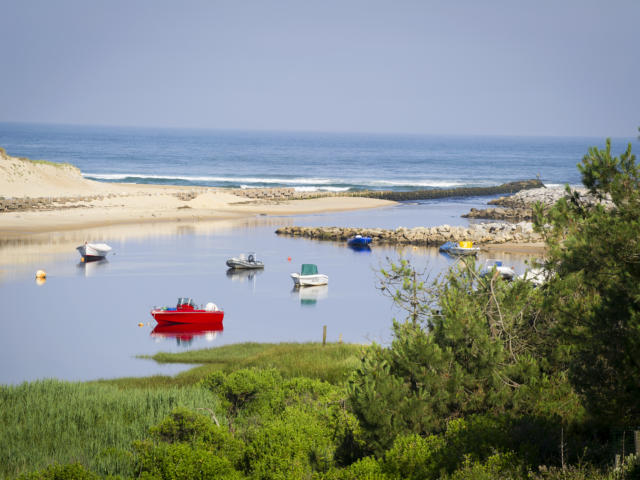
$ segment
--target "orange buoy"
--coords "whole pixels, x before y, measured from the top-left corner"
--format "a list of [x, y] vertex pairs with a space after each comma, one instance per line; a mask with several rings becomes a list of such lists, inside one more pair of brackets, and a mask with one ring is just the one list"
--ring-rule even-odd
[[45, 271], [43, 270], [38, 270], [35, 275], [36, 278], [46, 278], [47, 275]]
[[287, 260], [290, 261], [291, 261], [291, 257], [288, 257]]
[[141, 322], [139, 323], [138, 324], [139, 327], [143, 327], [145, 325]]

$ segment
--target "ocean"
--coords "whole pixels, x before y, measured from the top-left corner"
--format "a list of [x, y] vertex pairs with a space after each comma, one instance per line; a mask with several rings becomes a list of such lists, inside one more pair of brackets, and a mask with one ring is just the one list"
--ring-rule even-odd
[[[325, 133], [222, 131], [41, 125], [0, 123], [0, 146], [11, 155], [56, 162], [68, 162], [78, 167], [86, 178], [108, 182], [148, 183], [239, 188], [268, 187], [292, 187], [299, 191], [348, 191], [368, 189], [406, 191], [422, 189], [496, 185], [510, 181], [539, 178], [547, 185], [580, 184], [580, 176], [576, 167], [591, 146], [604, 147], [605, 138], [446, 136]], [[621, 152], [631, 139], [613, 139], [614, 152]]]

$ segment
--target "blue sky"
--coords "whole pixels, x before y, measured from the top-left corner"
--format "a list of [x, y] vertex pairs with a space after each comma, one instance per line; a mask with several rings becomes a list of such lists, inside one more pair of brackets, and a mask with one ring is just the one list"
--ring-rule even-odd
[[3, 0], [0, 34], [0, 121], [107, 125], [247, 129], [449, 134], [620, 136], [635, 136], [640, 120], [640, 0], [600, 1], [578, 0], [550, 1], [380, 1], [376, 0], [270, 1], [58, 0]]

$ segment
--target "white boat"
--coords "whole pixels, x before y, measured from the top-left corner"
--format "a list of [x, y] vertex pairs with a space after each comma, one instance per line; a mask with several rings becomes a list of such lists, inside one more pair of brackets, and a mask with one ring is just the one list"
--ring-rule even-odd
[[530, 281], [535, 286], [541, 286], [549, 280], [552, 275], [543, 268], [539, 267], [535, 267], [528, 270], [522, 275], [519, 278], [523, 280]]
[[313, 286], [324, 285], [328, 284], [328, 276], [323, 274], [319, 274], [316, 264], [302, 264], [301, 270], [300, 274], [296, 273], [292, 273], [291, 276], [293, 280], [295, 286]]
[[472, 255], [476, 255], [481, 249], [473, 246], [473, 242], [469, 241], [462, 241], [452, 245], [445, 251], [451, 255], [462, 256]]
[[264, 268], [263, 262], [257, 259], [255, 253], [249, 253], [247, 254], [241, 254], [237, 257], [233, 257], [227, 260], [226, 263], [227, 266], [234, 269], [259, 269]]
[[504, 266], [500, 260], [487, 259], [481, 273], [482, 276], [490, 275], [494, 268], [502, 278], [506, 280], [513, 280], [516, 276], [516, 272], [512, 267]]
[[112, 249], [110, 246], [104, 243], [91, 243], [85, 242], [85, 244], [78, 247], [77, 248], [83, 259], [88, 261], [104, 259], [106, 256]]

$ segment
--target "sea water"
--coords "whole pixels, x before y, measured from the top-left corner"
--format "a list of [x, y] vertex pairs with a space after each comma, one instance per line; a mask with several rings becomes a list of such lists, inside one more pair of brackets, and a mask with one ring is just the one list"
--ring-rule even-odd
[[[369, 189], [400, 190], [495, 185], [516, 180], [539, 178], [546, 184], [580, 184], [580, 176], [576, 167], [591, 146], [604, 147], [604, 138], [439, 136], [327, 133], [255, 132], [35, 125], [0, 123], [0, 144], [9, 154], [33, 159], [73, 163], [88, 178], [104, 181], [246, 188], [255, 187], [293, 187], [300, 191], [343, 191]], [[630, 139], [614, 139], [614, 151], [623, 150]]]

